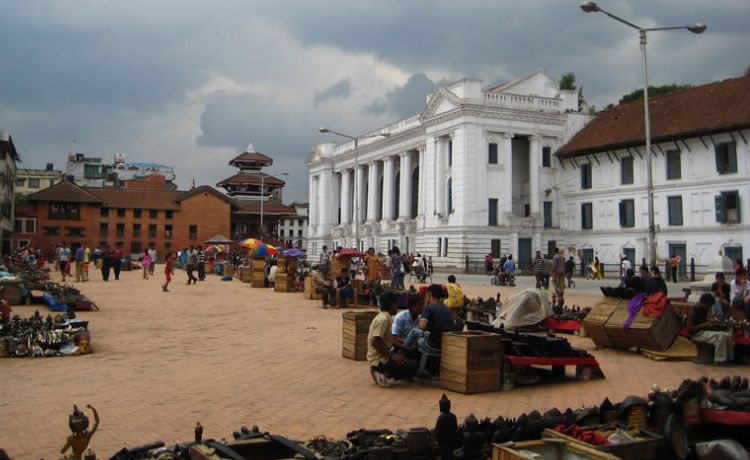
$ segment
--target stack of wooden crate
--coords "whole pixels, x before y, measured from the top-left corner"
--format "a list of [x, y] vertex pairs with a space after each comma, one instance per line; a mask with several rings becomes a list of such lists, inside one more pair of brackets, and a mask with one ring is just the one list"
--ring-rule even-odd
[[315, 292], [314, 284], [311, 276], [304, 277], [304, 296], [306, 299], [319, 300], [323, 297], [321, 294]]
[[238, 273], [238, 277], [242, 283], [250, 283], [251, 281], [251, 271], [252, 271], [251, 267], [243, 265], [239, 267]]
[[587, 334], [597, 346], [607, 348], [612, 348], [613, 344], [608, 335], [605, 329], [605, 325], [613, 313], [618, 307], [618, 305], [623, 301], [627, 307], [627, 300], [610, 297], [606, 297], [598, 302], [586, 316], [581, 324], [585, 329]]
[[288, 258], [280, 255], [277, 260], [277, 267], [276, 278], [274, 288], [276, 292], [295, 292], [294, 284], [296, 269], [296, 258]]
[[499, 334], [476, 331], [443, 333], [442, 344], [440, 379], [441, 388], [468, 394], [493, 391], [499, 390], [501, 385], [502, 342]]
[[252, 261], [251, 283], [251, 287], [256, 288], [265, 288], [265, 257], [254, 257]]
[[235, 272], [235, 267], [234, 265], [230, 263], [226, 263], [224, 266], [224, 275], [233, 276]]
[[366, 360], [367, 348], [367, 339], [370, 325], [377, 313], [375, 312], [361, 312], [349, 311], [342, 314], [342, 356], [346, 358], [361, 361]]

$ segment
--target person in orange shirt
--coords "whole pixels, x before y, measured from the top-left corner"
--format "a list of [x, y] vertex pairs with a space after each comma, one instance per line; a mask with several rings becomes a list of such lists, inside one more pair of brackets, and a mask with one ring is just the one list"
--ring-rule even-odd
[[366, 281], [370, 283], [376, 282], [380, 280], [380, 276], [381, 264], [379, 258], [375, 252], [374, 248], [370, 247], [364, 257], [364, 260], [367, 268]]
[[168, 287], [169, 283], [171, 282], [172, 276], [174, 273], [174, 259], [173, 254], [174, 253], [170, 252], [166, 255], [164, 275], [165, 273], [165, 283], [162, 287], [164, 292], [169, 292]]

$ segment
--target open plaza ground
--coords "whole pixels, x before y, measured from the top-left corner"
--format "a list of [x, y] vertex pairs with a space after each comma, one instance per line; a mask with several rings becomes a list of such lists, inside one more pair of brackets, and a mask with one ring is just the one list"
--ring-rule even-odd
[[[157, 276], [147, 281], [137, 272], [123, 272], [120, 281], [102, 282], [95, 272], [93, 281], [76, 286], [99, 305], [102, 311], [78, 313], [80, 319], [90, 320], [94, 353], [71, 358], [0, 359], [0, 446], [14, 459], [57, 458], [69, 432], [67, 419], [74, 406], [94, 405], [102, 420], [90, 446], [100, 458], [107, 458], [119, 449], [161, 440], [168, 444], [192, 440], [195, 422], [203, 423], [205, 438], [228, 438], [243, 425], [258, 425], [260, 429], [304, 440], [320, 435], [338, 438], [359, 427], [396, 429], [422, 426], [433, 427], [438, 413], [438, 400], [445, 391], [453, 402], [453, 412], [461, 419], [473, 412], [477, 417], [516, 416], [525, 411], [599, 404], [607, 396], [615, 403], [630, 394], [645, 395], [653, 382], [672, 388], [688, 377], [748, 374], [748, 367], [729, 368], [697, 365], [689, 361], [657, 362], [635, 354], [602, 349], [595, 351], [590, 339], [568, 336], [575, 346], [591, 351], [599, 361], [607, 378], [581, 382], [574, 380], [574, 369], [567, 369], [568, 380], [469, 396], [440, 389], [438, 384], [402, 383], [383, 389], [372, 383], [366, 363], [341, 358], [342, 310], [319, 308], [319, 301], [306, 300], [301, 293], [278, 293], [270, 289], [255, 289], [240, 281], [223, 282], [211, 275], [194, 286], [185, 286], [185, 274], [178, 270], [170, 292], [161, 292], [163, 266], [157, 266]], [[457, 276], [468, 297], [491, 296], [501, 291], [503, 299], [534, 282], [529, 278], [520, 278], [518, 288], [490, 286], [488, 276]], [[567, 292], [566, 305], [593, 305], [601, 296], [597, 286], [614, 282], [578, 280], [578, 287]], [[35, 306], [13, 307], [13, 314], [33, 315]], [[670, 295], [679, 295], [686, 284], [670, 285]], [[446, 275], [435, 275], [434, 282], [445, 282]], [[45, 317], [47, 308], [38, 307]]]

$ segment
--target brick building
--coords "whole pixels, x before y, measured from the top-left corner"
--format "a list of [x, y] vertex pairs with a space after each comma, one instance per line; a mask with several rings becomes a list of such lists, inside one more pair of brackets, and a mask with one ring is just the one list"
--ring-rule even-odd
[[2, 254], [9, 254], [11, 247], [11, 242], [9, 236], [13, 230], [14, 218], [15, 177], [16, 173], [16, 163], [19, 157], [11, 136], [0, 131], [0, 240], [2, 243]]
[[[174, 251], [192, 244], [197, 245], [217, 234], [230, 236], [232, 212], [239, 208], [238, 202], [209, 186], [202, 186], [186, 191], [155, 189], [80, 187], [67, 181], [28, 196], [28, 204], [20, 215], [27, 220], [35, 219], [35, 224], [17, 226], [16, 230], [22, 230], [14, 235], [18, 246], [23, 241], [48, 252], [62, 241], [76, 247], [85, 242], [92, 248], [108, 244], [122, 247], [126, 254], [137, 253], [148, 247], [154, 247], [161, 258], [167, 251]], [[33, 227], [35, 233], [24, 233]], [[151, 178], [155, 182], [159, 182], [158, 178]]]

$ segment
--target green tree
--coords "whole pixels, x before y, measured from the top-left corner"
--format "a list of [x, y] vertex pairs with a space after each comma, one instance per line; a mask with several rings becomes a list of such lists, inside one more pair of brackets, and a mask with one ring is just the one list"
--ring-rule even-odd
[[576, 88], [575, 79], [576, 81], [575, 72], [568, 72], [563, 74], [560, 81], [559, 86], [560, 90], [575, 90]]
[[[670, 84], [672, 85], [654, 86], [648, 86], [649, 97], [662, 95], [689, 88], [693, 85], [687, 84]], [[643, 98], [643, 89], [637, 89], [628, 94], [624, 95], [619, 101], [619, 104], [635, 101]]]

